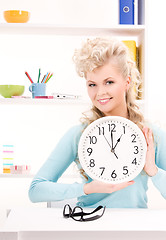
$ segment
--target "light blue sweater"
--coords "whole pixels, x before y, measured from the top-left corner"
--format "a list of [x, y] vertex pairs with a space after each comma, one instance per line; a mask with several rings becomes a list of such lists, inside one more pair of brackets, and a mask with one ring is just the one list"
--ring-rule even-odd
[[[95, 193], [87, 195], [84, 193], [83, 188], [86, 181], [85, 178], [82, 183], [78, 183], [68, 184], [57, 183], [58, 180], [71, 163], [77, 159], [78, 144], [82, 131], [83, 125], [77, 125], [79, 126], [72, 127], [62, 138], [59, 142], [54, 150], [45, 163], [38, 172], [34, 178], [31, 184], [29, 191], [29, 197], [32, 202], [44, 202], [55, 201], [74, 198], [78, 199], [77, 205], [84, 207], [95, 207], [101, 205], [111, 208], [147, 208], [147, 197], [146, 193], [148, 188], [148, 178], [147, 174], [143, 171], [134, 179], [135, 183], [128, 187], [110, 194], [103, 194]], [[162, 196], [166, 199], [166, 133], [159, 128], [152, 126], [155, 142], [155, 146], [156, 164], [158, 168], [158, 173], [154, 176], [150, 178], [155, 186], [160, 192]], [[80, 165], [76, 162], [80, 169]], [[90, 177], [88, 181], [91, 181]]]

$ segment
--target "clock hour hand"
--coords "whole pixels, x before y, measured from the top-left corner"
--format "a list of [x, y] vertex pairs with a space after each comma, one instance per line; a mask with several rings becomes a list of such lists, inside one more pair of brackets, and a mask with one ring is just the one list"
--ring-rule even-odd
[[118, 139], [114, 147], [113, 146], [112, 151], [113, 153], [115, 149], [120, 141], [123, 134], [118, 138]]

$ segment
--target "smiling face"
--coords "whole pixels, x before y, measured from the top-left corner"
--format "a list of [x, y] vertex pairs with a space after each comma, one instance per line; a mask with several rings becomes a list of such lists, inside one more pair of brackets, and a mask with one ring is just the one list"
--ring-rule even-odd
[[126, 92], [129, 88], [130, 83], [130, 79], [129, 77], [125, 78], [123, 76], [116, 65], [111, 63], [111, 61], [110, 61], [103, 66], [102, 66], [95, 69], [91, 72], [88, 72], [86, 76], [86, 82], [88, 93], [89, 96], [94, 106], [104, 113], [105, 116], [117, 116], [128, 117], [127, 111], [126, 100]]

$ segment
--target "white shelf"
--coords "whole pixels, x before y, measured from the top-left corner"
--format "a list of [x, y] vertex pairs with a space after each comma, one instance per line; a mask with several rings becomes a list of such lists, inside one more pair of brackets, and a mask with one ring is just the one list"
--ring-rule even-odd
[[14, 174], [6, 173], [2, 173], [1, 175], [0, 173], [0, 178], [33, 178], [34, 176], [34, 174]]
[[28, 24], [14, 23], [1, 23], [0, 26], [0, 34], [37, 34], [52, 35], [56, 35], [85, 36], [97, 36], [95, 35], [101, 36], [106, 35], [117, 36], [115, 35], [122, 36], [137, 36], [142, 33], [145, 29], [145, 25], [127, 25], [107, 26], [102, 26], [98, 27], [94, 26], [77, 26], [65, 25], [45, 24], [34, 24], [26, 23]]
[[[33, 105], [37, 105], [49, 104], [58, 105], [63, 104], [80, 105], [91, 105], [91, 104], [90, 100], [72, 99], [41, 99], [23, 98], [0, 98], [0, 105], [5, 104], [9, 104], [9, 105], [14, 104]], [[144, 103], [144, 100], [136, 100], [137, 104], [141, 107], [143, 107]]]
[[[0, 176], [0, 178], [32, 178], [36, 175], [35, 173], [23, 174], [17, 174], [5, 173], [1, 173]], [[76, 174], [66, 174], [68, 173], [64, 174], [63, 175], [60, 179], [59, 181], [62, 183], [63, 182], [69, 182], [71, 180], [72, 182], [74, 178], [75, 181], [79, 181], [81, 180], [80, 176], [79, 176]]]
[[86, 105], [90, 104], [90, 101], [86, 100], [78, 99], [40, 99], [24, 98], [0, 98], [0, 105], [3, 104], [25, 104], [23, 105], [27, 104], [34, 105], [47, 104], [51, 105], [49, 104], [57, 105], [62, 104], [81, 105]]

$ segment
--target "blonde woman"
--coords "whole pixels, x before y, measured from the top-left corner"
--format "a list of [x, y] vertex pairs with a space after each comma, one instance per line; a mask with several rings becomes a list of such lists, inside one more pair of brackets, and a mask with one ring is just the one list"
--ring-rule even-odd
[[[161, 130], [154, 126], [146, 127], [144, 118], [140, 112], [138, 107], [135, 102], [135, 93], [134, 88], [138, 89], [140, 82], [140, 78], [139, 73], [135, 65], [130, 58], [126, 47], [120, 40], [110, 39], [94, 38], [96, 39], [89, 39], [83, 44], [82, 48], [76, 50], [73, 58], [76, 66], [76, 70], [80, 77], [84, 77], [87, 88], [88, 94], [93, 105], [91, 113], [84, 116], [83, 123], [70, 129], [62, 138], [48, 159], [35, 176], [30, 187], [29, 194], [30, 199], [34, 202], [51, 201], [55, 201], [74, 198], [78, 199], [77, 205], [83, 207], [96, 207], [100, 205], [112, 208], [147, 208], [147, 197], [146, 193], [148, 188], [148, 178], [151, 178], [152, 182], [160, 192], [165, 199], [166, 197], [166, 190], [165, 186], [166, 180], [166, 158], [164, 152], [166, 148], [166, 134]], [[143, 171], [132, 181], [114, 185], [100, 182], [92, 179], [84, 172], [81, 166], [77, 155], [78, 149], [78, 143], [83, 130], [86, 126], [95, 120], [104, 116], [121, 116], [129, 119], [138, 125], [144, 133], [147, 143], [147, 149], [146, 162]], [[83, 183], [63, 184], [57, 183], [58, 179], [74, 160], [78, 166], [83, 180]]]

